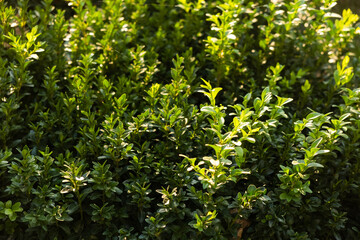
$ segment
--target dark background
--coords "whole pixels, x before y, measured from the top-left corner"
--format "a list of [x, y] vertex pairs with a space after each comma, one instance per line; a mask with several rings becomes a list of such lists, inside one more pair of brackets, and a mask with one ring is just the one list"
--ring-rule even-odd
[[338, 2], [337, 6], [335, 6], [334, 10], [337, 12], [341, 13], [343, 9], [345, 9], [350, 8], [354, 13], [359, 14], [360, 14], [360, 0], [338, 0]]
[[[360, 14], [360, 0], [338, 0], [338, 2], [337, 6], [335, 6], [334, 10], [339, 13], [341, 13], [343, 9], [345, 9], [349, 8], [355, 13]], [[57, 7], [66, 8], [67, 6], [67, 2], [64, 0], [53, 0], [53, 5], [55, 5]], [[42, 1], [40, 0], [30, 0], [29, 3], [29, 5], [38, 4]], [[100, 5], [102, 0], [93, 0], [92, 2]], [[12, 4], [16, 4], [17, 1], [15, 0], [8, 0], [7, 2], [11, 3]]]

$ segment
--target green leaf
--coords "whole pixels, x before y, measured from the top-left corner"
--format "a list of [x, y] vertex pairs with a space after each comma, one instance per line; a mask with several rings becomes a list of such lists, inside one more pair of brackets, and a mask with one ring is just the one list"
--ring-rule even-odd
[[9, 216], [13, 214], [13, 213], [12, 209], [8, 208], [6, 208], [4, 213]]
[[310, 90], [311, 86], [311, 85], [307, 79], [302, 87], [301, 85], [301, 89], [304, 94], [308, 92]]
[[317, 139], [312, 143], [311, 148], [317, 148], [319, 146], [323, 139], [322, 137], [321, 137]]
[[245, 140], [249, 141], [251, 143], [255, 143], [256, 142], [255, 138], [250, 137], [246, 137]]
[[235, 147], [235, 151], [237, 155], [235, 158], [235, 160], [239, 168], [241, 167], [241, 166], [244, 161], [244, 152], [243, 148], [239, 147]]
[[201, 112], [204, 112], [210, 114], [216, 114], [216, 112], [213, 106], [205, 106], [201, 108]]
[[38, 60], [39, 58], [37, 54], [31, 54], [29, 57], [29, 59], [33, 59]]
[[307, 167], [311, 168], [312, 167], [317, 167], [321, 168], [325, 167], [321, 164], [314, 162], [312, 162], [308, 164]]
[[12, 210], [15, 212], [21, 212], [23, 210], [20, 206], [22, 205], [20, 204], [22, 203], [18, 202], [16, 203], [12, 206]]
[[222, 89], [223, 88], [215, 88], [211, 90], [212, 99], [215, 99], [217, 95]]
[[250, 184], [247, 189], [247, 192], [249, 196], [254, 195], [257, 190], [256, 186], [252, 184]]
[[10, 222], [11, 221], [15, 221], [17, 217], [16, 214], [13, 214], [9, 215]]
[[324, 17], [327, 18], [337, 18], [341, 19], [342, 17], [342, 16], [336, 13], [332, 12], [326, 12], [328, 13], [324, 14]]
[[292, 199], [292, 197], [286, 193], [281, 193], [283, 194], [279, 194], [281, 195], [279, 196], [281, 200], [287, 200], [285, 201], [290, 202]]
[[306, 120], [311, 121], [309, 120], [313, 120], [321, 116], [322, 116], [322, 114], [315, 112], [311, 112], [313, 113], [308, 114], [306, 118]]
[[247, 104], [250, 100], [252, 96], [252, 93], [247, 93], [244, 98], [243, 103], [243, 104], [246, 109], [247, 105]]
[[270, 89], [271, 88], [267, 87], [262, 91], [261, 98], [264, 103], [269, 103], [272, 97], [272, 92], [271, 94]]
[[318, 150], [314, 155], [314, 156], [322, 154], [325, 154], [330, 152], [330, 150]]
[[11, 209], [12, 205], [12, 201], [10, 200], [8, 200], [5, 204], [5, 208]]

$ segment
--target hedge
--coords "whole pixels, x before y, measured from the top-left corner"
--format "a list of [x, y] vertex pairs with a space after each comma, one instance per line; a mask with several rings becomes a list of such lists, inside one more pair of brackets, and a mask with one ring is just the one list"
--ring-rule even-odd
[[0, 1], [0, 239], [173, 239], [219, 240], [233, 239], [360, 239], [360, 91], [359, 84], [360, 58], [358, 16], [347, 9], [340, 15], [333, 12], [335, 0], [207, 0], [126, 0]]

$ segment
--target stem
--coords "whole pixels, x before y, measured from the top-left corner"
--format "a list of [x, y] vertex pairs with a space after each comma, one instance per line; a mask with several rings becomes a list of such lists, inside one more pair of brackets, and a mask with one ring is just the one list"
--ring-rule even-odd
[[78, 201], [79, 208], [81, 217], [81, 221], [83, 221], [83, 211], [81, 201], [80, 195], [78, 190], [76, 193], [76, 194]]

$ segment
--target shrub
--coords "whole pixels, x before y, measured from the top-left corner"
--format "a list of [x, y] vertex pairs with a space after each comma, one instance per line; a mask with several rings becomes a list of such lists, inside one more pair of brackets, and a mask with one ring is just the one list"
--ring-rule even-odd
[[355, 45], [360, 29], [356, 27], [359, 17], [346, 9], [341, 15], [333, 13], [334, 0], [258, 0], [191, 1], [185, 0], [113, 0], [93, 1], [67, 0], [68, 6], [61, 1], [44, 0], [40, 1], [19, 0], [0, 3], [1, 32], [0, 37], [0, 146], [0, 228], [2, 239], [306, 239], [359, 239], [360, 235], [360, 163], [359, 159], [360, 127], [359, 49]]

